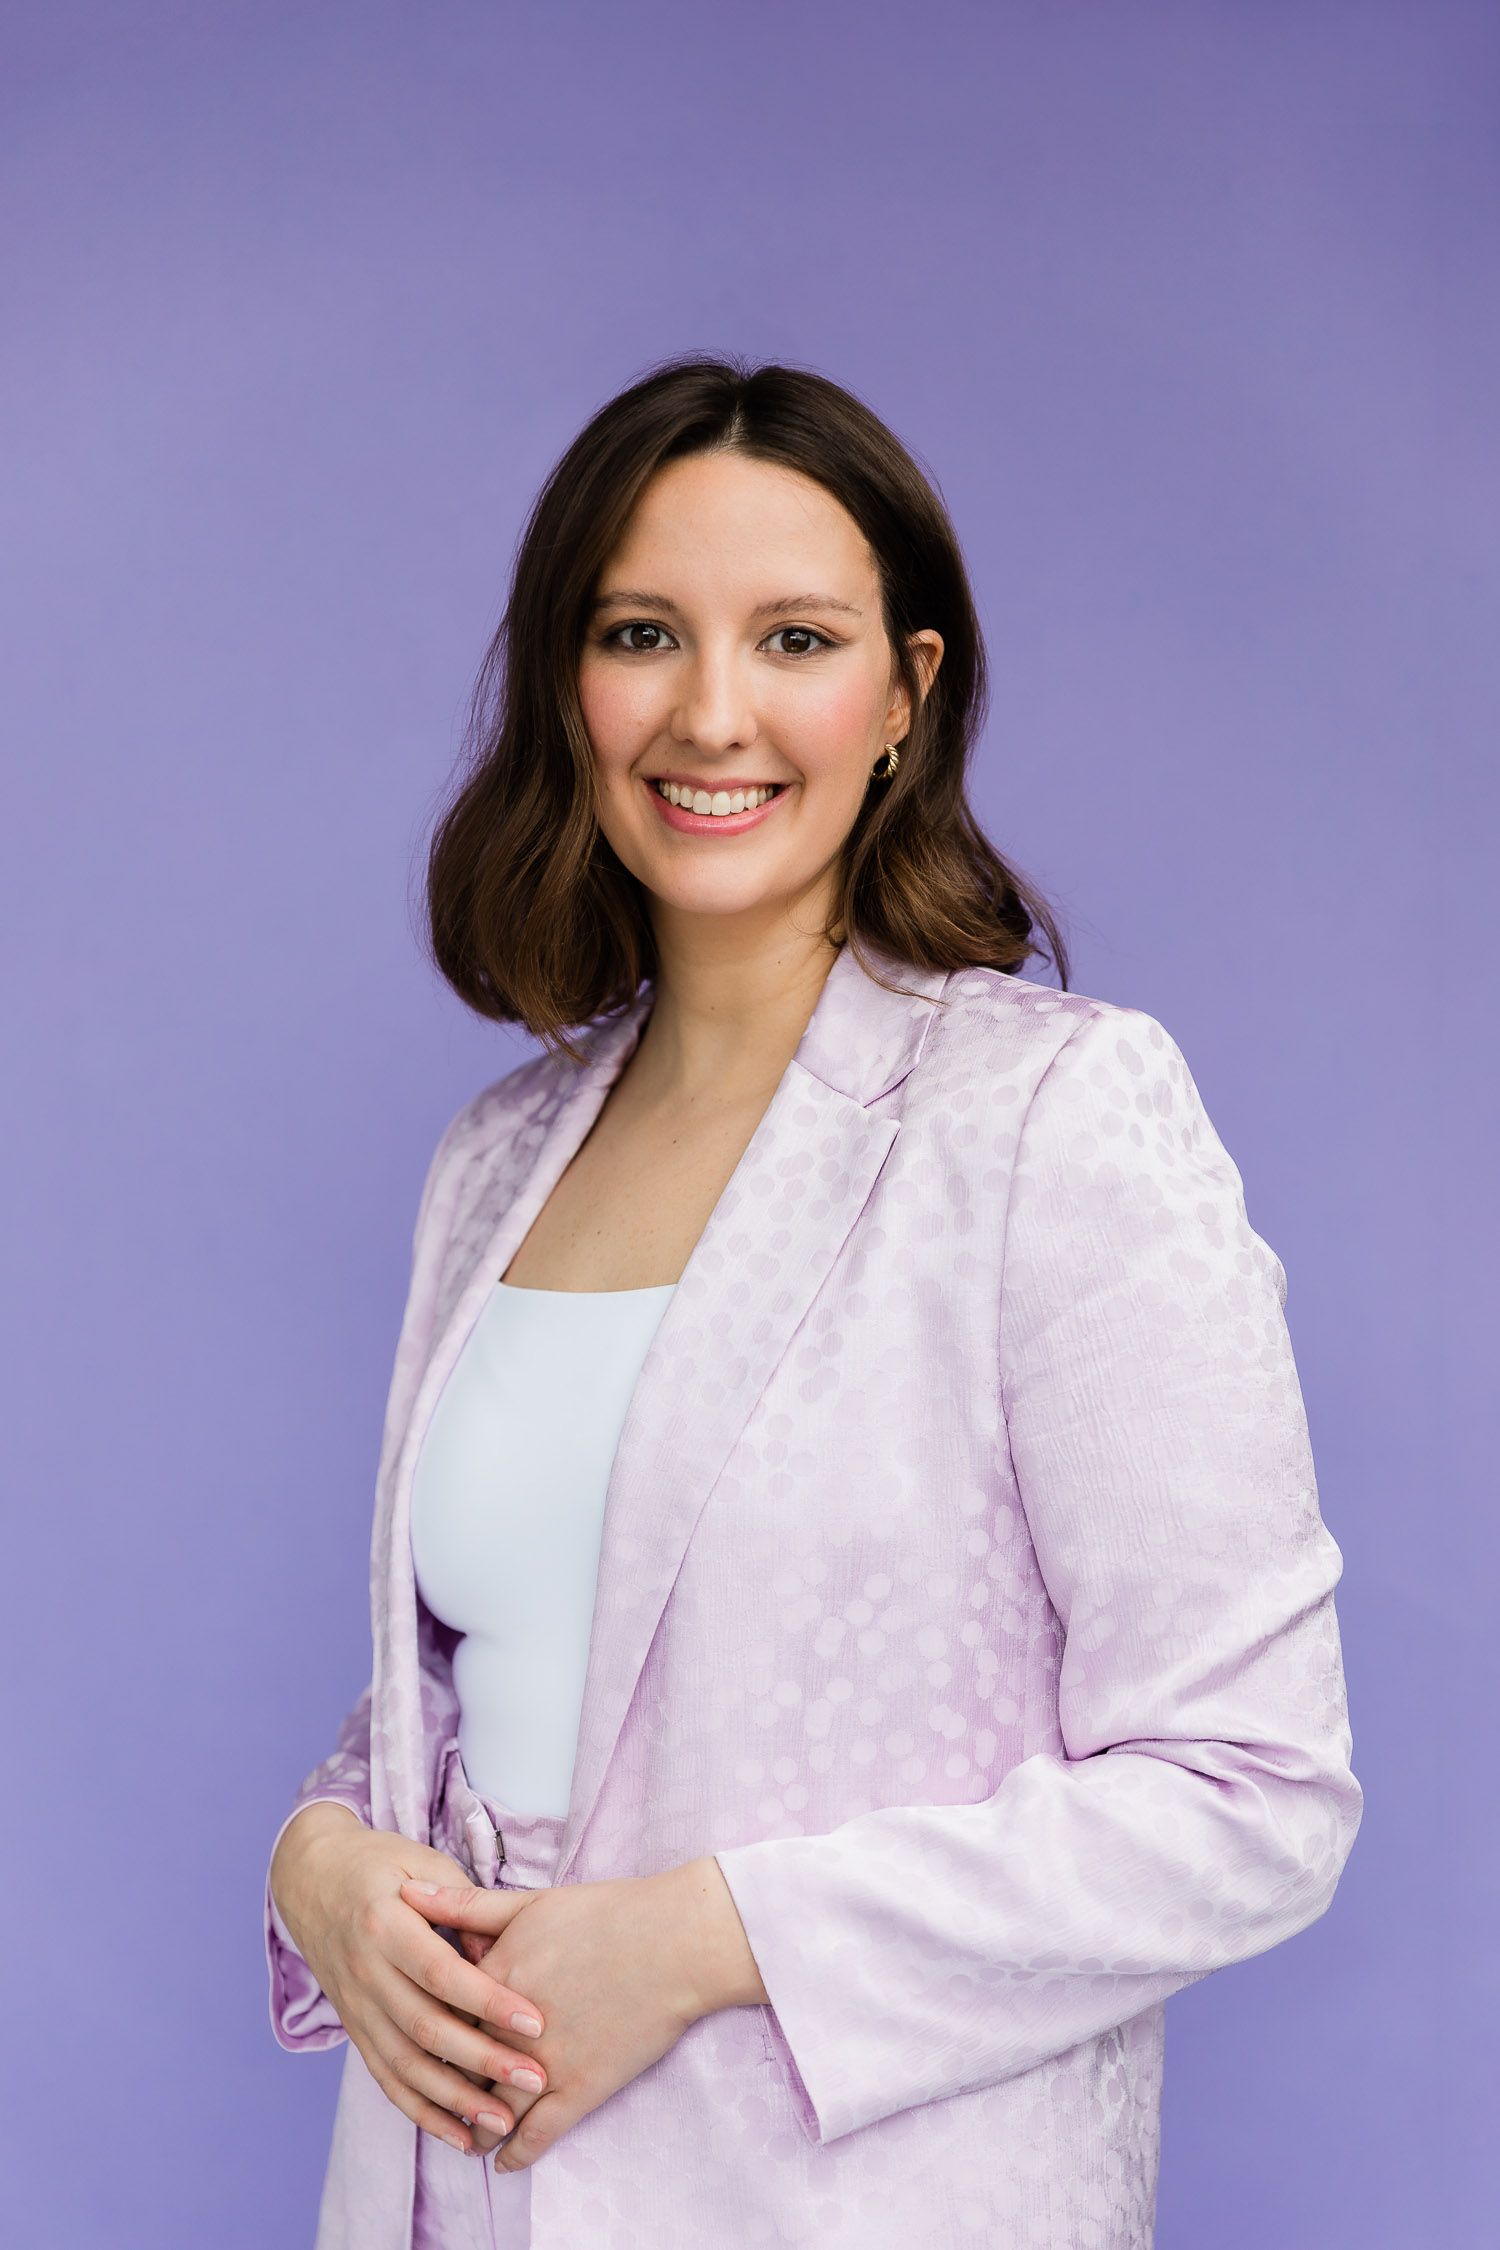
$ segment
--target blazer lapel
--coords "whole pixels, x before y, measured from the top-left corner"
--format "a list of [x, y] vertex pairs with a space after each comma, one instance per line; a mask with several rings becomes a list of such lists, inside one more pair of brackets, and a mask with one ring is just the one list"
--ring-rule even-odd
[[543, 1128], [534, 1154], [517, 1187], [514, 1172], [498, 1171], [494, 1185], [479, 1192], [466, 1215], [461, 1240], [450, 1243], [434, 1307], [427, 1357], [390, 1463], [384, 1504], [378, 1512], [371, 1566], [376, 1619], [372, 1728], [376, 1793], [385, 1799], [371, 1807], [377, 1824], [425, 1839], [433, 1748], [422, 1700], [416, 1589], [410, 1549], [410, 1504], [418, 1456], [438, 1400], [480, 1313], [561, 1175], [587, 1135], [638, 1039], [649, 1004], [645, 1002], [597, 1036], [587, 1061]]
[[835, 966], [801, 1045], [689, 1261], [642, 1370], [617, 1451], [608, 1493], [589, 1664], [572, 1793], [557, 1879], [566, 1879], [595, 1804], [646, 1657], [699, 1515], [753, 1409], [807, 1314], [874, 1188], [898, 1132], [897, 1120], [868, 1106], [898, 1083], [917, 1058], [943, 977], [900, 971], [901, 992], [886, 992], [845, 952]]

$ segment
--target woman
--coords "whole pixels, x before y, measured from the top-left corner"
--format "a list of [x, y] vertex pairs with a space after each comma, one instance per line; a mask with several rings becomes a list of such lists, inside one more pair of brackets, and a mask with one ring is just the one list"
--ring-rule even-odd
[[388, 1421], [374, 1540], [375, 1681], [278, 1840], [271, 1873], [273, 2016], [288, 2047], [351, 2039], [319, 2238], [323, 2248], [789, 2245], [1134, 2247], [1151, 2239], [1164, 1997], [1297, 1931], [1325, 1909], [1356, 1826], [1332, 1599], [1338, 1556], [1319, 1520], [1274, 1260], [1246, 1226], [1238, 1184], [1174, 1048], [1151, 1020], [1019, 979], [1045, 911], [982, 838], [963, 795], [984, 659], [962, 561], [941, 504], [899, 443], [850, 395], [808, 374], [694, 361], [663, 370], [607, 406], [572, 446], [537, 502], [480, 702], [476, 763], [436, 835], [429, 881], [436, 959], [471, 1006], [540, 1033], [549, 1050], [476, 1100], [447, 1133], [427, 1182]]

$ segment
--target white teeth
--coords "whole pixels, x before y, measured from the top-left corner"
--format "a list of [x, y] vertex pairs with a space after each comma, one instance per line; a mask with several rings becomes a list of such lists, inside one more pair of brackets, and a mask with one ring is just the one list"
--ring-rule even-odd
[[692, 811], [699, 816], [724, 817], [755, 809], [767, 802], [775, 793], [774, 788], [765, 786], [743, 791], [709, 793], [701, 789], [695, 791], [666, 780], [657, 780], [658, 793], [671, 803]]

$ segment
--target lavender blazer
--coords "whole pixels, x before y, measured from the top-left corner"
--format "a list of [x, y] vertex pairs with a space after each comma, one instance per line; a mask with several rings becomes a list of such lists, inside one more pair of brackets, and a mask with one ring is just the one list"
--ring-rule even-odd
[[[593, 1881], [718, 1853], [772, 2003], [710, 2017], [545, 2157], [531, 2176], [535, 2250], [723, 2250], [726, 2244], [870, 2250], [1141, 2250], [1152, 2238], [1164, 1997], [1299, 1930], [1326, 1909], [1357, 1825], [1332, 1598], [1339, 1556], [1320, 1520], [1275, 1260], [1246, 1224], [1239, 1184], [1175, 1048], [1150, 1018], [992, 973], [900, 974], [897, 995], [846, 955], [689, 1264], [643, 1368], [610, 1482], [586, 1699], [559, 1879]], [[592, 1036], [584, 1063], [538, 1058], [471, 1103], [441, 1143], [422, 1202], [380, 1471], [373, 1555], [374, 1684], [299, 1799], [339, 1796], [376, 1825], [440, 1843], [493, 1883], [500, 1846], [457, 1761], [448, 1643], [416, 1598], [407, 1526], [414, 1465], [432, 1410], [482, 1305], [587, 1131], [637, 1039], [644, 1010]], [[415, 2136], [349, 2050], [323, 2207], [319, 2250], [408, 2250]], [[273, 2020], [287, 2046], [328, 2045], [343, 2034], [302, 1963], [272, 1937]]]

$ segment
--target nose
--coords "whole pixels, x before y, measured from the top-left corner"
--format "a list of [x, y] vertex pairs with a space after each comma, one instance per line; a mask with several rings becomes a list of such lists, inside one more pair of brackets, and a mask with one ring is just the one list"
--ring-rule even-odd
[[758, 730], [747, 681], [734, 648], [700, 647], [684, 679], [682, 697], [674, 711], [671, 731], [675, 741], [711, 756], [747, 749], [756, 739]]

